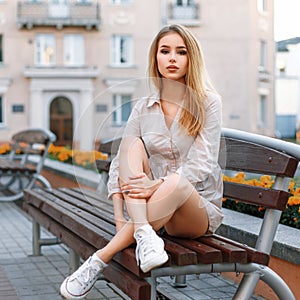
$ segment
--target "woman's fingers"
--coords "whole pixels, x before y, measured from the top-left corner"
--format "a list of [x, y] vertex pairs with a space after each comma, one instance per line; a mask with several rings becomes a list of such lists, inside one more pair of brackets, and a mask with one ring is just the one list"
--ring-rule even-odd
[[140, 179], [146, 177], [146, 174], [145, 173], [142, 173], [132, 176], [129, 177], [130, 180]]

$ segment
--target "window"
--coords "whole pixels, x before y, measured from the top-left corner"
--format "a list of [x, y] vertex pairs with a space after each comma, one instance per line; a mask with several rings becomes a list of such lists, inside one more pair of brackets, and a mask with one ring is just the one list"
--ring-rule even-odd
[[266, 0], [257, 0], [257, 8], [259, 12], [265, 12], [266, 10]]
[[111, 61], [113, 65], [131, 65], [132, 63], [132, 37], [128, 35], [113, 35], [112, 40], [112, 49], [111, 54], [112, 52], [112, 57]]
[[191, 5], [193, 1], [191, 0], [177, 0], [176, 3], [177, 6], [190, 6]]
[[260, 66], [262, 70], [265, 70], [266, 68], [267, 50], [267, 45], [265, 41], [261, 41], [260, 44]]
[[35, 47], [35, 64], [45, 66], [54, 65], [55, 61], [55, 43], [54, 36], [50, 34], [39, 34], [36, 36]]
[[132, 3], [133, 0], [111, 0], [111, 3], [114, 4], [128, 4]]
[[84, 55], [85, 57], [84, 48], [84, 39], [82, 35], [80, 34], [66, 34], [64, 37], [64, 63], [65, 65], [74, 66], [80, 66], [84, 65]]
[[113, 112], [112, 119], [113, 125], [120, 126], [121, 126], [126, 123], [128, 119], [131, 112], [131, 95], [121, 94], [114, 94], [113, 97]]
[[50, 0], [48, 6], [48, 16], [52, 18], [66, 18], [70, 17], [70, 10], [69, 1], [65, 0]]
[[267, 99], [266, 95], [260, 95], [260, 103], [259, 124], [259, 128], [266, 128], [267, 118], [267, 103], [266, 99]]
[[3, 63], [3, 37], [0, 33], [0, 64]]
[[3, 97], [4, 96], [0, 95], [0, 126], [4, 124], [4, 102]]

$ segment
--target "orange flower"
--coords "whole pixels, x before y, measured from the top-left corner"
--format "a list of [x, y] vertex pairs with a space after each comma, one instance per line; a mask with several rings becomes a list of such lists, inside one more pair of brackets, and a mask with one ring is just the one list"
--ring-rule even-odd
[[2, 154], [6, 154], [10, 152], [11, 151], [11, 147], [10, 144], [6, 143], [4, 145], [3, 143], [0, 147], [0, 155]]
[[292, 206], [295, 205], [300, 205], [300, 196], [291, 196], [290, 198], [289, 196], [288, 205]]
[[296, 196], [300, 196], [300, 188], [296, 188], [298, 189], [294, 190], [293, 194]]
[[67, 152], [62, 152], [58, 154], [58, 159], [63, 162], [69, 159], [69, 156]]
[[292, 192], [294, 190], [295, 184], [295, 182], [292, 178], [289, 184], [289, 190]]

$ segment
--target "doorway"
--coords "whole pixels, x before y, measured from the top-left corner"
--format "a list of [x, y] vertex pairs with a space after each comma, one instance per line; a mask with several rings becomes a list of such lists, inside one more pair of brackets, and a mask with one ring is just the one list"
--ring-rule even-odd
[[50, 105], [50, 130], [57, 135], [57, 140], [54, 145], [63, 146], [68, 146], [72, 147], [73, 137], [73, 109], [71, 101], [65, 97], [59, 96], [52, 101]]

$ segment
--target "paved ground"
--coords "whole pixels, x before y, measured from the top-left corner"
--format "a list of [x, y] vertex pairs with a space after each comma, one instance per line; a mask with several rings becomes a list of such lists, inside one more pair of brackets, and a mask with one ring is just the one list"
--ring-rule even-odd
[[[62, 300], [58, 293], [60, 284], [68, 273], [68, 252], [66, 247], [59, 245], [43, 247], [43, 256], [37, 257], [31, 256], [31, 223], [29, 218], [18, 206], [13, 203], [0, 203], [0, 300]], [[200, 278], [196, 276], [188, 276], [188, 286], [185, 288], [177, 289], [173, 287], [171, 278], [165, 278], [160, 280], [159, 289], [171, 299], [189, 300], [212, 299], [227, 300], [232, 299], [235, 290], [235, 286], [230, 282], [217, 275], [201, 275]], [[110, 300], [124, 299], [113, 286], [109, 284], [104, 280], [98, 280], [91, 294], [85, 299], [90, 300], [97, 300], [112, 299]], [[250, 299], [263, 299], [258, 297], [253, 297]], [[46, 231], [42, 234], [48, 235]]]

